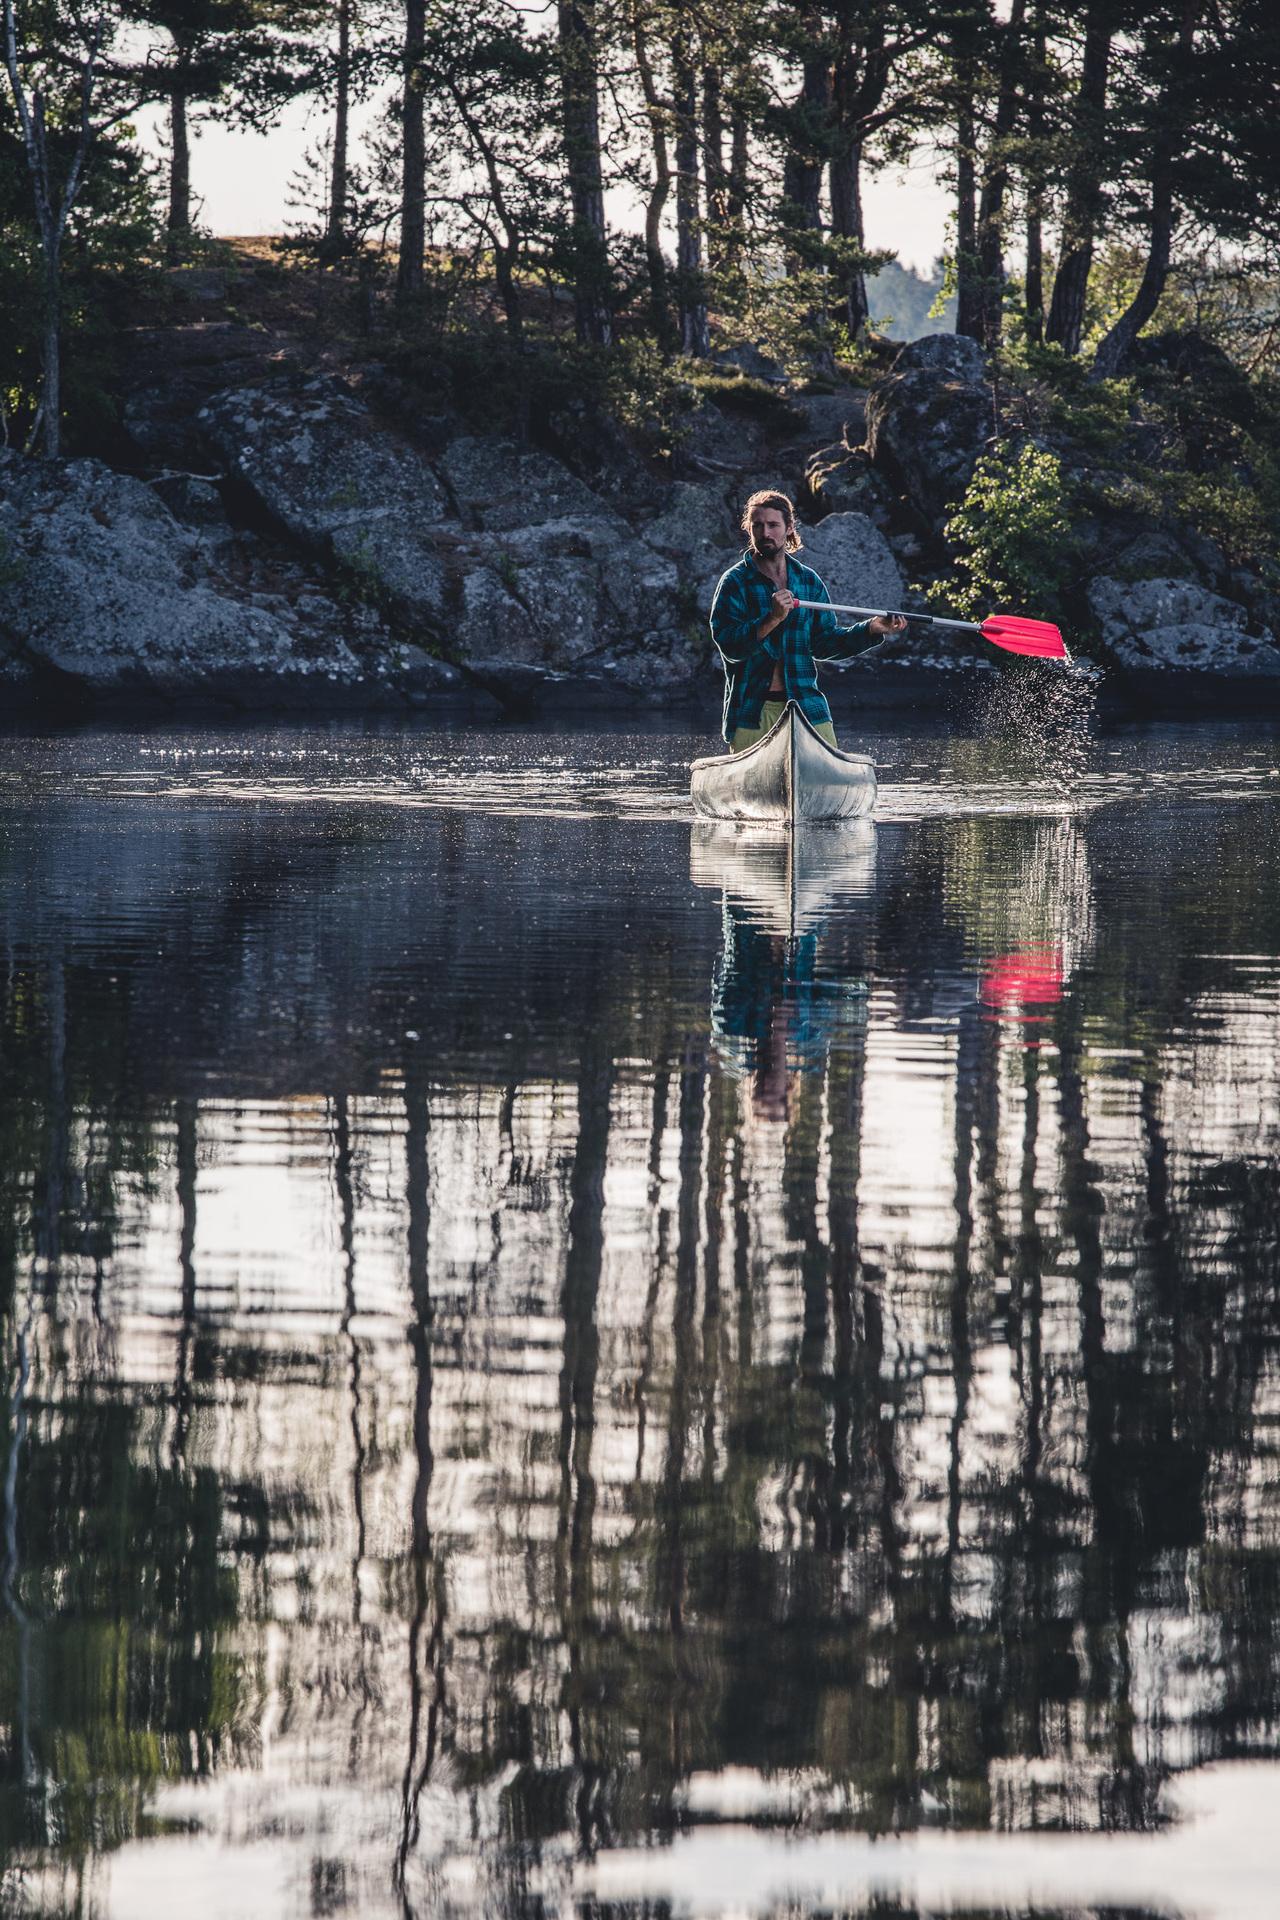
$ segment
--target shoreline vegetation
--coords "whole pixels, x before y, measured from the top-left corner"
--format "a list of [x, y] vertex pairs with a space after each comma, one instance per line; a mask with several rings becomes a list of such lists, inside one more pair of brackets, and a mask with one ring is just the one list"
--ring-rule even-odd
[[[9, 711], [433, 707], [488, 714], [702, 699], [713, 676], [704, 615], [746, 492], [768, 482], [796, 497], [812, 559], [839, 597], [969, 615], [998, 608], [1056, 619], [1120, 706], [1280, 703], [1280, 177], [1267, 109], [1280, 68], [1280, 30], [1260, 7], [1146, 9], [1138, 22], [1114, 6], [844, 5], [717, 10], [565, 4], [541, 27], [480, 1], [450, 10], [165, 3], [82, 15], [3, 1], [6, 78], [0, 90], [0, 681]], [[260, 128], [299, 95], [315, 100], [328, 131], [299, 185], [294, 230], [273, 239], [212, 239], [196, 227], [191, 133], [205, 114]], [[951, 247], [930, 281], [865, 246], [859, 200], [865, 172], [930, 151], [955, 195]], [[1009, 670], [908, 638], [851, 673], [859, 698], [932, 700], [939, 673]], [[171, 144], [159, 171], [140, 154], [130, 116], [148, 99], [168, 105]], [[612, 227], [604, 194], [624, 186], [643, 213], [642, 233]], [[375, 136], [357, 152], [348, 130], [354, 104], [381, 103]]]

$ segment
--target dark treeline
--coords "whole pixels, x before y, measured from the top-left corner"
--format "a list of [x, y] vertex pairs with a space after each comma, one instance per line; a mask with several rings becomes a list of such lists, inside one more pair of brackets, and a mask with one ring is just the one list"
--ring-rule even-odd
[[[466, 302], [466, 290], [483, 287], [515, 348], [562, 314], [580, 341], [604, 350], [641, 333], [666, 354], [705, 356], [713, 345], [781, 337], [818, 361], [850, 352], [874, 320], [867, 277], [891, 255], [868, 249], [862, 198], [869, 173], [908, 160], [934, 166], [954, 199], [948, 262], [958, 330], [993, 348], [1012, 332], [1116, 375], [1179, 272], [1261, 365], [1273, 349], [1280, 156], [1271, 136], [1280, 70], [1280, 30], [1261, 0], [1143, 6], [1111, 0], [1071, 8], [1030, 0], [777, 0], [690, 7], [657, 0], [558, 0], [554, 10], [528, 11], [499, 0], [112, 0], [88, 13], [61, 0], [3, 0], [7, 87], [0, 100], [0, 296], [6, 342], [5, 402], [25, 436], [52, 455], [60, 445], [59, 332], [67, 316], [82, 324], [86, 267], [190, 258], [199, 206], [191, 134], [202, 119], [262, 129], [299, 96], [313, 101], [326, 133], [309, 169], [307, 241], [324, 264], [372, 262], [393, 274], [398, 324]], [[141, 157], [130, 119], [143, 103], [163, 103], [170, 133], [160, 173]], [[371, 117], [372, 136], [356, 145], [356, 109]]]

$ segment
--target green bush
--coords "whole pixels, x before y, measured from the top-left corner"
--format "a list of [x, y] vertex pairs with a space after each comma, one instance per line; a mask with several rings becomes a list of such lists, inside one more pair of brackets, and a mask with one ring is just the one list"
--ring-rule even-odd
[[691, 385], [705, 398], [723, 408], [781, 430], [795, 428], [804, 418], [779, 388], [761, 379], [736, 371], [703, 368], [694, 368], [689, 377]]
[[958, 581], [936, 583], [929, 596], [968, 617], [985, 614], [997, 608], [1061, 621], [1065, 596], [1078, 569], [1078, 545], [1072, 534], [1069, 494], [1057, 455], [1026, 443], [1015, 455], [1004, 449], [981, 458], [963, 498], [944, 529], [959, 573]]
[[1034, 343], [1014, 332], [998, 357], [1000, 375], [1011, 414], [1033, 430], [1046, 428], [1070, 437], [1079, 448], [1095, 455], [1121, 454], [1126, 433], [1138, 404], [1138, 386], [1133, 378], [1094, 380], [1089, 367], [1055, 345]]

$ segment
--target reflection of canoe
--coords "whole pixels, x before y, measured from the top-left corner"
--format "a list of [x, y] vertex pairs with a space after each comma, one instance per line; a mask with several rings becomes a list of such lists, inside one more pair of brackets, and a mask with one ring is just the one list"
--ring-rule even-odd
[[696, 822], [691, 833], [690, 874], [695, 885], [719, 889], [754, 925], [771, 934], [791, 938], [819, 926], [833, 905], [844, 898], [869, 896], [874, 890], [876, 867], [876, 831], [873, 823], [864, 820], [833, 828], [803, 828], [785, 836], [771, 836], [726, 823]]
[[759, 742], [740, 753], [697, 760], [691, 770], [691, 794], [696, 811], [711, 818], [788, 824], [853, 818], [871, 812], [878, 788], [872, 760], [829, 747], [795, 704], [789, 701], [778, 721]]

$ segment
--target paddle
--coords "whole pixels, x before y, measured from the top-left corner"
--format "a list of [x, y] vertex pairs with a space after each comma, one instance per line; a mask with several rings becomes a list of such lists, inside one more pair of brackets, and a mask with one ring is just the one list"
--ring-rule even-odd
[[[914, 613], [902, 614], [910, 629], [921, 631], [933, 628], [951, 629], [978, 635], [1000, 649], [1024, 656], [1071, 661], [1059, 629], [1050, 623], [1017, 616], [996, 614], [979, 623], [954, 620]], [[886, 617], [876, 610], [800, 600], [796, 603], [802, 607], [865, 618]]]

